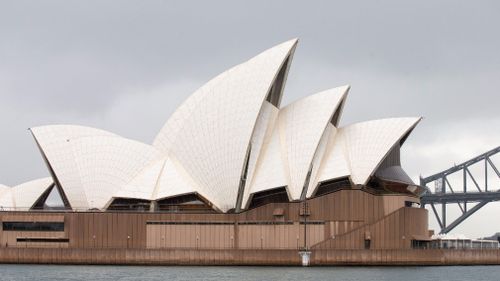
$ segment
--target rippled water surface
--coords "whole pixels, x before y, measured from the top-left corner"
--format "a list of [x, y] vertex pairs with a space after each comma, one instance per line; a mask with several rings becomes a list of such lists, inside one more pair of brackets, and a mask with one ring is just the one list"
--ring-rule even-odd
[[145, 266], [64, 266], [30, 265], [0, 265], [0, 280], [99, 280], [215, 280], [219, 281], [230, 280], [246, 281], [251, 280], [340, 280], [345, 281], [368, 280], [372, 281], [383, 280], [399, 281], [404, 280], [414, 281], [421, 280], [429, 281], [436, 280], [443, 281], [447, 280], [462, 281], [500, 280], [500, 266], [441, 267], [316, 267], [312, 268], [290, 267], [167, 267]]

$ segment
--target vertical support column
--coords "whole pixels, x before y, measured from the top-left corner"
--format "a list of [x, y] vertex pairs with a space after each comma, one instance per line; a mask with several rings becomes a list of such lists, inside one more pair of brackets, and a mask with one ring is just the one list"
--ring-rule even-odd
[[[463, 169], [463, 192], [466, 193], [467, 193], [467, 169], [466, 165]], [[467, 212], [467, 202], [465, 199], [464, 204], [464, 213]]]
[[446, 203], [444, 202], [442, 202], [442, 219], [443, 229], [446, 228], [447, 224], [446, 219]]
[[304, 200], [304, 250], [307, 251], [307, 223], [308, 209], [308, 205], [307, 200]]
[[[426, 186], [426, 185], [423, 180], [423, 178], [420, 174], [419, 179], [420, 186]], [[420, 208], [425, 208], [425, 203], [423, 203], [421, 202]]]
[[309, 266], [310, 264], [310, 260], [311, 252], [308, 248], [307, 243], [307, 217], [309, 214], [307, 198], [304, 198], [302, 204], [302, 213], [301, 215], [299, 210], [299, 232], [300, 230], [301, 220], [301, 216], [303, 216], [304, 232], [304, 245], [302, 250], [299, 250], [299, 254], [301, 258], [302, 264], [302, 266]]
[[[442, 215], [441, 213], [442, 219], [442, 225], [443, 229], [445, 229], [447, 225], [446, 218], [446, 204], [445, 202], [441, 202], [442, 208]], [[446, 193], [446, 176], [443, 176], [442, 181], [442, 193]]]
[[151, 201], [150, 206], [149, 212], [154, 212], [158, 211], [158, 205], [157, 201]]
[[235, 221], [233, 228], [234, 226], [233, 232], [234, 234], [232, 238], [233, 244], [232, 246], [234, 250], [239, 248], [239, 225], [238, 221]]
[[467, 191], [467, 169], [465, 166], [463, 169], [463, 192], [466, 193]]
[[485, 165], [484, 167], [485, 175], [484, 173], [485, 187], [485, 192], [489, 191], [488, 190], [488, 157], [485, 157], [484, 164]]

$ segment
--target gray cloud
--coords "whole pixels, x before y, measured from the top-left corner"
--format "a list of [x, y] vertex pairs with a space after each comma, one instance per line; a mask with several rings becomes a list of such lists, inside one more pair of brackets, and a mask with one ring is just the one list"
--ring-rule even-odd
[[[398, 116], [425, 116], [424, 120], [406, 144], [404, 159], [407, 169], [413, 178], [438, 171], [497, 145], [500, 141], [498, 106], [500, 102], [500, 38], [498, 34], [500, 4], [496, 1], [420, 1], [411, 3], [396, 1], [147, 1], [1, 1], [0, 6], [0, 128], [2, 132], [0, 151], [0, 182], [12, 185], [48, 174], [26, 129], [36, 125], [59, 123], [74, 123], [103, 128], [140, 141], [150, 142], [175, 108], [197, 88], [217, 74], [280, 42], [296, 37], [300, 40], [285, 91], [285, 103], [315, 92], [340, 85], [351, 84], [352, 88], [342, 122], [346, 124], [369, 119]], [[459, 230], [472, 235], [478, 235], [477, 227], [469, 226]]]

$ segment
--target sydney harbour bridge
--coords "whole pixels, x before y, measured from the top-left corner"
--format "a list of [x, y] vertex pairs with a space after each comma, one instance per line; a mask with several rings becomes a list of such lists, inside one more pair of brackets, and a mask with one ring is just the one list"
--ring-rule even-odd
[[[500, 173], [493, 160], [495, 155], [500, 152], [500, 146], [489, 151], [448, 169], [430, 176], [420, 178], [420, 185], [428, 187], [428, 191], [421, 197], [421, 207], [424, 208], [429, 204], [433, 212], [439, 225], [441, 234], [447, 234], [487, 204], [491, 202], [500, 201]], [[461, 214], [451, 222], [448, 221], [447, 208], [449, 204], [457, 204]], [[431, 191], [432, 184], [434, 184], [434, 191]], [[454, 181], [450, 180], [452, 177]]]

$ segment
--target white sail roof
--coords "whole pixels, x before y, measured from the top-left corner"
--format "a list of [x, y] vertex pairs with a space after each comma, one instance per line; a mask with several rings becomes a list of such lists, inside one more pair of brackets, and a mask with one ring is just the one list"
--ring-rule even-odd
[[272, 128], [272, 133], [265, 139], [260, 157], [254, 174], [250, 182], [249, 186], [245, 189], [245, 193], [243, 199], [243, 206], [247, 206], [250, 195], [262, 191], [278, 187], [288, 186], [288, 170], [285, 163], [286, 159], [284, 159], [278, 126], [276, 121], [275, 126], [278, 128]]
[[287, 106], [280, 111], [279, 118], [279, 126], [282, 142], [289, 171], [289, 182], [288, 189], [293, 200], [300, 199], [311, 165], [314, 156], [324, 132], [338, 107], [349, 90], [349, 86], [343, 86], [315, 94], [299, 100]]
[[25, 211], [30, 209], [41, 196], [45, 192], [50, 188], [53, 183], [52, 177], [47, 177], [49, 178], [44, 178], [30, 181], [25, 183], [14, 186], [14, 187], [2, 189], [0, 192], [0, 208], [6, 210], [12, 209]]
[[313, 173], [317, 170], [313, 165], [314, 160], [319, 163], [328, 139], [324, 136], [332, 118], [346, 96], [350, 86], [343, 86], [318, 93], [299, 100], [285, 107], [279, 111], [278, 120], [274, 127], [274, 131], [266, 142], [266, 147], [263, 151], [263, 155], [258, 166], [258, 170], [252, 180], [252, 184], [245, 193], [244, 202], [248, 203], [249, 195], [257, 192], [282, 186], [286, 186], [291, 200], [299, 200], [306, 185], [309, 171], [313, 167]]
[[105, 208], [115, 193], [137, 176], [140, 171], [153, 160], [161, 158], [162, 154], [152, 146], [129, 140], [101, 130], [80, 126], [57, 125], [32, 128], [31, 130], [34, 136], [56, 179], [60, 184], [72, 208], [77, 209]]
[[[156, 186], [154, 196], [155, 200], [159, 200], [175, 196], [187, 194], [192, 193], [199, 193], [199, 189], [194, 181], [191, 177], [182, 167], [176, 160], [171, 157], [165, 160], [164, 166], [161, 173]], [[205, 194], [200, 194], [203, 196]]]
[[64, 191], [64, 194], [70, 203], [72, 208], [88, 208], [88, 201], [85, 193], [81, 186], [82, 186], [80, 174], [76, 165], [75, 160], [70, 141], [81, 137], [100, 136], [119, 137], [115, 134], [98, 129], [83, 126], [71, 125], [50, 125], [48, 126], [35, 127], [30, 129], [38, 145], [44, 159], [47, 163], [49, 169], [56, 183], [61, 185]]
[[113, 198], [128, 198], [148, 200], [155, 200], [154, 195], [157, 184], [160, 176], [165, 165], [165, 158], [161, 158], [163, 159], [155, 160], [148, 164], [133, 178], [129, 182], [122, 186], [114, 193]]
[[[99, 129], [70, 125], [60, 125], [36, 127], [31, 130], [55, 183], [73, 209], [106, 208], [114, 198], [157, 200], [193, 193], [200, 195], [216, 209], [223, 212], [248, 206], [252, 194], [285, 186], [291, 201], [313, 196], [320, 182], [348, 176], [353, 184], [367, 184], [370, 178], [381, 164], [393, 147], [411, 131], [421, 118], [396, 118], [364, 122], [337, 128], [349, 86], [343, 86], [306, 97], [280, 109], [280, 101], [297, 40], [291, 40], [266, 51], [242, 64], [236, 66], [214, 78], [199, 89], [176, 110], [156, 137], [153, 146], [133, 141]], [[0, 205], [14, 206], [16, 202], [15, 188], [0, 186]], [[33, 189], [34, 196], [21, 199], [22, 205], [28, 205], [41, 189]]]
[[50, 176], [46, 178], [43, 178], [31, 181], [12, 187], [13, 196], [15, 203], [15, 208], [27, 209], [31, 208], [35, 203], [48, 188], [53, 184], [53, 180]]
[[345, 140], [346, 148], [349, 159], [349, 164], [351, 172], [351, 179], [354, 184], [366, 184], [370, 177], [375, 171], [379, 165], [390, 151], [392, 147], [414, 128], [422, 118], [418, 117], [412, 117], [410, 118], [395, 118], [375, 120], [353, 124], [342, 128]]
[[328, 146], [326, 155], [316, 181], [319, 182], [346, 176], [350, 176], [351, 180], [354, 184], [366, 184], [377, 168], [391, 150], [394, 145], [399, 141], [415, 127], [422, 118], [412, 117], [410, 118], [395, 118], [375, 120], [353, 124], [339, 129], [335, 138], [331, 140]]
[[351, 173], [346, 151], [344, 139], [342, 136], [342, 129], [337, 129], [331, 125], [331, 132], [326, 147], [323, 158], [320, 165], [316, 176], [311, 178], [311, 185], [307, 192], [307, 196], [310, 197], [315, 193], [318, 183], [325, 181], [339, 178], [349, 176]]
[[14, 201], [12, 196], [11, 187], [1, 184], [0, 185], [0, 210], [7, 210], [13, 207], [14, 205]]
[[151, 146], [123, 138], [104, 136], [98, 136], [96, 137], [90, 137], [80, 138], [70, 141], [71, 146], [73, 151], [74, 159], [81, 181], [81, 185], [79, 188], [83, 190], [86, 196], [88, 208], [105, 209], [111, 203], [111, 199], [115, 194], [119, 190], [133, 179], [149, 164], [162, 158], [162, 154]]
[[244, 63], [234, 67], [218, 76], [203, 86], [192, 95], [178, 108], [167, 122], [154, 141], [154, 146], [166, 153], [173, 155], [196, 182], [201, 192], [215, 205], [220, 209], [224, 211], [235, 207], [238, 189], [247, 152], [257, 119], [264, 101], [272, 89], [276, 78], [283, 68], [288, 68], [287, 64], [298, 40], [290, 40], [266, 51]]
[[128, 198], [148, 200], [159, 200], [175, 196], [178, 196], [190, 193], [197, 193], [199, 192], [195, 182], [191, 178], [183, 169], [176, 160], [171, 157], [163, 157], [159, 160], [155, 160], [149, 164], [132, 179], [128, 183], [124, 185], [114, 194], [113, 198]]
[[[308, 196], [314, 191], [317, 186], [317, 181], [318, 174], [323, 163], [323, 158], [325, 158], [326, 151], [327, 151], [330, 140], [334, 138], [337, 133], [338, 129], [331, 123], [329, 123], [322, 136], [319, 144], [312, 161], [312, 167], [310, 176], [306, 192], [306, 196]], [[340, 170], [337, 166], [334, 170]]]

